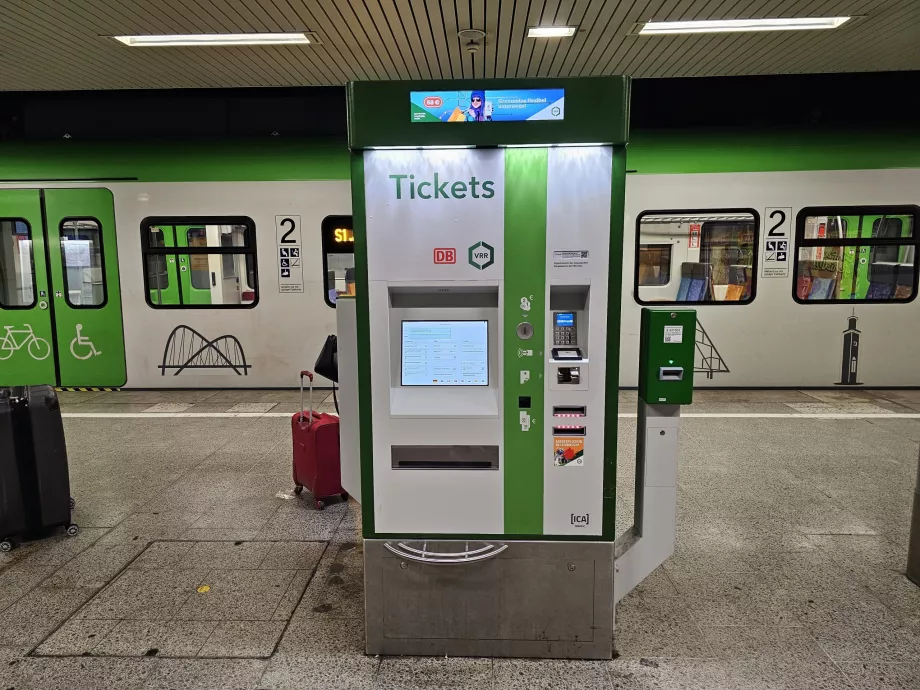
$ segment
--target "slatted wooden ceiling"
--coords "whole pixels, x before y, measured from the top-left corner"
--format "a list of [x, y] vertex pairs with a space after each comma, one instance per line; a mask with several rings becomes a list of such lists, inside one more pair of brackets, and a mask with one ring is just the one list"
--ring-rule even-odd
[[[628, 74], [637, 77], [667, 77], [920, 69], [920, 0], [0, 0], [0, 90], [117, 89], [341, 84], [352, 79], [385, 79]], [[641, 37], [629, 33], [635, 23], [647, 20], [856, 15], [861, 18], [833, 31]], [[316, 31], [324, 44], [308, 46], [196, 48], [127, 48], [107, 37], [126, 34], [286, 31]], [[527, 26], [576, 24], [581, 28], [572, 39], [526, 39]], [[456, 32], [469, 27], [488, 32], [481, 51], [474, 56], [464, 51]]]

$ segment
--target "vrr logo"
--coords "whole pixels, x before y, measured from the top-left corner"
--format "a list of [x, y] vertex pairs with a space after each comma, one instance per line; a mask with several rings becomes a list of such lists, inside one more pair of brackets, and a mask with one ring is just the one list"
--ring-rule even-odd
[[434, 248], [434, 264], [456, 264], [456, 248]]
[[470, 265], [480, 270], [487, 268], [493, 264], [495, 259], [495, 251], [492, 246], [484, 242], [480, 241], [469, 248], [468, 253], [468, 261]]

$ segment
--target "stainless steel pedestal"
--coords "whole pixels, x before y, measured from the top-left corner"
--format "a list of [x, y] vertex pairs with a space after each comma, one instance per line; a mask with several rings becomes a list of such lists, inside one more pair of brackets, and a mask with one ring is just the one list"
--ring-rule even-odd
[[498, 542], [395, 540], [365, 540], [366, 628], [368, 654], [526, 657], [589, 659], [610, 659], [612, 652], [612, 580], [613, 544], [600, 542]]

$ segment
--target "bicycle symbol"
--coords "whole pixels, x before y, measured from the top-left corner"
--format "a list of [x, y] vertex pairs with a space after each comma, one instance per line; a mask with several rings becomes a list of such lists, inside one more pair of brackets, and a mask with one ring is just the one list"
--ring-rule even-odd
[[35, 335], [31, 326], [27, 324], [23, 327], [18, 329], [13, 326], [5, 326], [6, 334], [0, 341], [0, 360], [5, 360], [11, 357], [18, 350], [25, 348], [33, 359], [41, 361], [47, 358], [51, 352], [51, 347], [48, 341]]
[[[103, 351], [98, 351], [90, 339], [82, 335], [82, 324], [77, 324], [76, 329], [76, 337], [70, 342], [70, 350], [73, 356], [79, 360], [86, 360], [94, 356], [101, 355]], [[88, 347], [89, 351], [83, 356], [77, 354], [76, 348], [77, 346]]]

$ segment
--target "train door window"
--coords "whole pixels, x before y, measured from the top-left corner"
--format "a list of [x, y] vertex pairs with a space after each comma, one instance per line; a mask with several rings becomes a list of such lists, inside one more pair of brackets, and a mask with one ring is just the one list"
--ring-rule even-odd
[[[163, 255], [148, 255], [146, 260], [147, 266], [147, 280], [148, 290], [153, 291], [162, 291], [169, 289], [169, 276], [167, 268], [167, 258]], [[157, 227], [151, 227], [149, 240], [152, 247], [159, 248], [165, 248], [166, 242], [163, 230]]]
[[60, 233], [65, 295], [68, 305], [74, 308], [100, 308], [106, 304], [106, 286], [104, 266], [104, 254], [102, 242], [102, 230], [97, 219], [67, 219], [61, 222]]
[[878, 206], [874, 207], [814, 207], [802, 209], [797, 216], [796, 237], [794, 299], [799, 303], [904, 302], [914, 299], [917, 291], [917, 238], [915, 230], [920, 211], [918, 206]]
[[[637, 218], [634, 294], [639, 304], [748, 304], [754, 299], [756, 288], [756, 251], [760, 216], [752, 209], [701, 210], [687, 211], [645, 211]], [[671, 280], [675, 273], [679, 280]]]
[[666, 286], [670, 281], [671, 252], [672, 244], [645, 244], [639, 246], [638, 269], [638, 286]]
[[[144, 254], [145, 280], [148, 286], [148, 305], [157, 308], [246, 308], [254, 306], [258, 300], [258, 279], [255, 238], [255, 225], [251, 219], [242, 217], [215, 217], [211, 218], [148, 218], [142, 224], [142, 250]], [[170, 274], [175, 280], [177, 289], [175, 295], [168, 289]], [[165, 301], [156, 297], [167, 291]]]
[[35, 276], [32, 246], [31, 228], [24, 219], [0, 219], [0, 309], [27, 309], [35, 306]]
[[[196, 254], [186, 257], [188, 268], [190, 281], [193, 288], [199, 290], [210, 290], [210, 274], [208, 256], [207, 254]], [[187, 246], [192, 247], [207, 247], [207, 229], [202, 227], [200, 228], [187, 228], [186, 235]]]
[[323, 262], [322, 261], [324, 298], [328, 306], [334, 307], [339, 296], [346, 295], [351, 296], [355, 295], [355, 272], [353, 220], [351, 216], [328, 216], [322, 221], [321, 230]]

